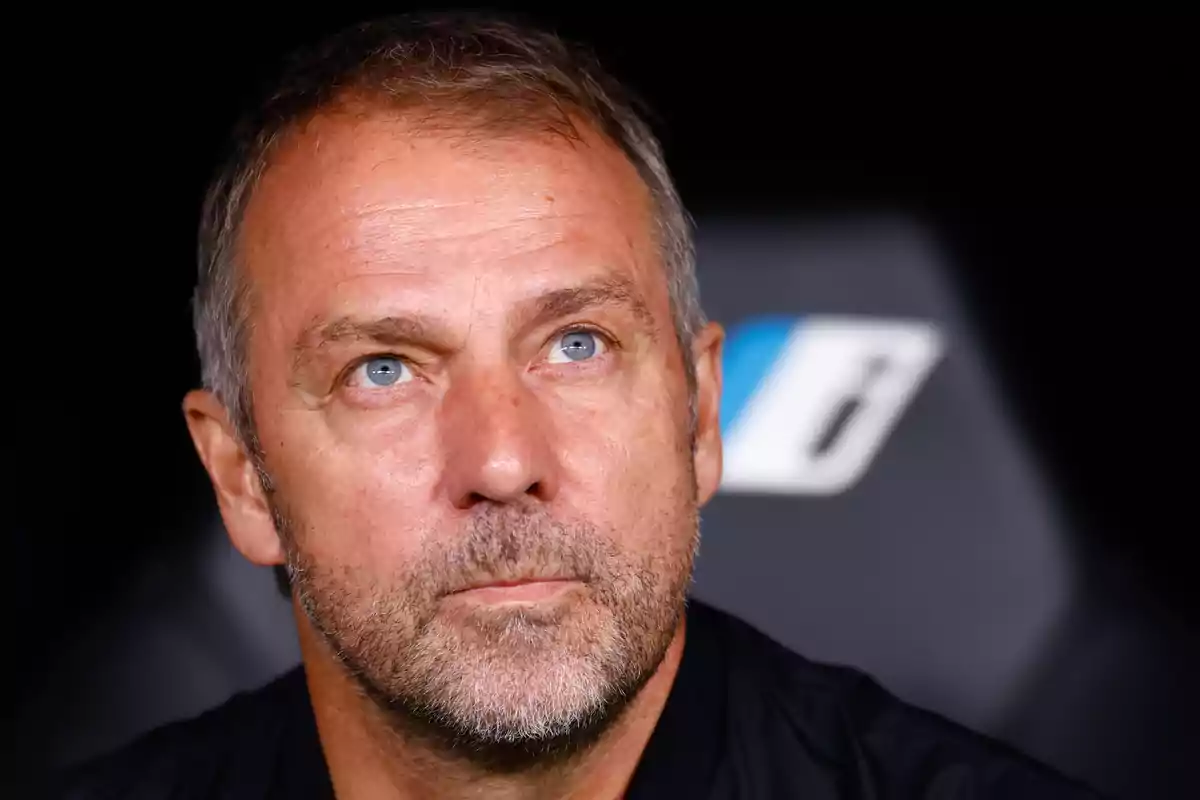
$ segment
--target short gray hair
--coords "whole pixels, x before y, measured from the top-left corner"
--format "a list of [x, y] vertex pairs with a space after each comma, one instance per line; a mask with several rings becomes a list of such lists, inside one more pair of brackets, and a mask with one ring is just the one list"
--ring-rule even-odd
[[705, 322], [696, 278], [692, 225], [672, 181], [660, 145], [644, 117], [639, 103], [583, 49], [548, 32], [504, 16], [472, 14], [401, 15], [355, 25], [293, 55], [260, 104], [236, 124], [228, 152], [205, 197], [199, 234], [198, 279], [193, 302], [194, 323], [204, 386], [221, 400], [241, 441], [259, 456], [246, 368], [250, 289], [236, 267], [238, 233], [249, 199], [280, 140], [316, 115], [351, 100], [430, 113], [426, 123], [449, 124], [467, 123], [518, 131], [540, 129], [575, 136], [571, 118], [580, 119], [622, 149], [647, 186], [654, 209], [657, 236], [666, 272], [672, 315], [694, 404], [695, 378], [690, 342]]

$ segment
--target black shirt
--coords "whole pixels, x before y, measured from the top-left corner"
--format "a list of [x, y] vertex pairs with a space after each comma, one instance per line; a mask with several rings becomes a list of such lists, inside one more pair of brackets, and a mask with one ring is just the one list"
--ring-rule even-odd
[[[689, 604], [687, 638], [681, 664], [662, 715], [625, 795], [631, 800], [651, 798], [800, 798], [804, 800], [989, 799], [1095, 798], [1099, 796], [1004, 745], [898, 700], [866, 675], [852, 669], [815, 663], [791, 652], [748, 625], [695, 600]], [[186, 800], [216, 798], [223, 800], [329, 800], [333, 797], [302, 670], [298, 667], [257, 692], [241, 694], [195, 719], [168, 725], [142, 737], [126, 748], [76, 770], [56, 796], [73, 800]]]

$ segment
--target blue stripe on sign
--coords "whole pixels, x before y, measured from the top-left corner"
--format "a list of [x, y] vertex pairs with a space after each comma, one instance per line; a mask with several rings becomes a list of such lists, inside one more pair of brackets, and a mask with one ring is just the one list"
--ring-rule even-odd
[[799, 317], [767, 316], [752, 318], [733, 327], [728, 336], [724, 347], [722, 363], [723, 373], [723, 389], [720, 413], [720, 426], [725, 434], [750, 400], [779, 357], [786, 343], [800, 322]]

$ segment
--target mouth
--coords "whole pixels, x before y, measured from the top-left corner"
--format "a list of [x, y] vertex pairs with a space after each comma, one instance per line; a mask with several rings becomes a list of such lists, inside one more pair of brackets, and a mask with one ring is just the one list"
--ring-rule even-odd
[[535, 577], [507, 580], [487, 580], [472, 584], [462, 589], [450, 593], [448, 597], [470, 602], [486, 604], [517, 603], [530, 603], [554, 600], [583, 585], [580, 579], [570, 576]]

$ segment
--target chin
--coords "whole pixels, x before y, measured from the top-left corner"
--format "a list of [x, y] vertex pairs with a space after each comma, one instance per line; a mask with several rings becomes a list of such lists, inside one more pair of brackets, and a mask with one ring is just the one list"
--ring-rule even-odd
[[387, 711], [396, 729], [438, 744], [448, 757], [469, 759], [491, 769], [526, 766], [566, 758], [608, 730], [657, 669], [674, 632], [667, 633], [654, 653], [632, 645], [614, 614], [585, 590], [567, 594], [551, 603], [517, 604], [445, 604], [427, 623], [391, 671], [357, 670], [357, 677], [379, 706]]
[[634, 669], [611, 616], [601, 622], [599, 613], [581, 613], [578, 602], [569, 605], [475, 608], [469, 614], [433, 623], [412, 652], [410, 679], [419, 675], [419, 681], [387, 693], [387, 703], [398, 726], [444, 745], [445, 752], [496, 769], [566, 758], [608, 730], [653, 672], [653, 668]]

